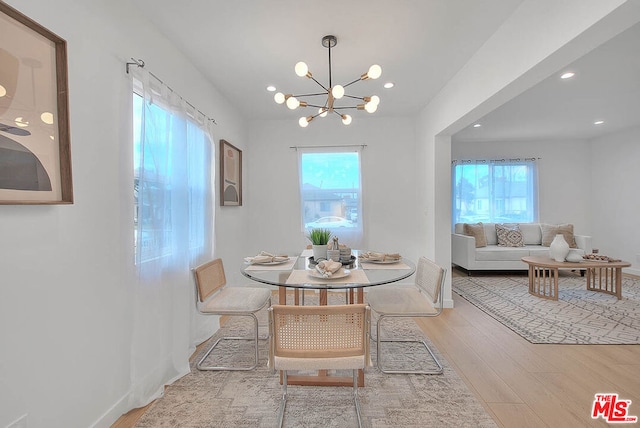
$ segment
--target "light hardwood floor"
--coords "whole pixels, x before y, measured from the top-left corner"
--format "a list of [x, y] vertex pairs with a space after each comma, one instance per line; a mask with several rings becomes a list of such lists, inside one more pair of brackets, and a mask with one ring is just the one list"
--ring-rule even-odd
[[[554, 345], [532, 344], [461, 298], [453, 294], [455, 309], [445, 309], [441, 316], [417, 322], [440, 352], [481, 402], [498, 426], [507, 428], [542, 427], [566, 427], [611, 426], [601, 419], [591, 420], [591, 409], [595, 393], [618, 393], [621, 399], [632, 400], [629, 415], [640, 416], [640, 345]], [[119, 419], [111, 428], [132, 428], [147, 408], [133, 410]], [[467, 275], [454, 269], [452, 275]]]

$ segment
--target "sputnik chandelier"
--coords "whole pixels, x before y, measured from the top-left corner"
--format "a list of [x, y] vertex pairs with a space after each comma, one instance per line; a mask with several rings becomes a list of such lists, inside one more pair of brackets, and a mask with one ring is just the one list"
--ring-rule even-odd
[[[382, 73], [382, 69], [379, 65], [375, 64], [370, 67], [367, 73], [362, 74], [358, 79], [344, 85], [333, 85], [332, 78], [331, 48], [335, 47], [337, 43], [337, 38], [332, 35], [327, 35], [322, 38], [322, 45], [328, 49], [329, 81], [328, 87], [326, 87], [315, 79], [309, 69], [306, 63], [302, 62], [298, 62], [295, 66], [295, 73], [300, 77], [307, 77], [317, 83], [323, 90], [323, 92], [296, 95], [292, 94], [284, 94], [280, 92], [276, 93], [274, 97], [275, 102], [279, 104], [285, 104], [289, 109], [294, 110], [300, 107], [308, 107], [317, 108], [318, 112], [314, 115], [304, 116], [299, 119], [299, 125], [302, 127], [307, 127], [309, 123], [317, 117], [326, 117], [328, 113], [334, 113], [341, 117], [343, 124], [348, 125], [352, 122], [352, 117], [343, 111], [351, 109], [364, 110], [370, 113], [374, 113], [377, 109], [380, 99], [376, 95], [360, 97], [346, 94], [344, 89], [360, 80], [375, 79], [380, 77]], [[336, 100], [340, 100], [344, 98], [363, 101], [363, 103], [349, 106], [340, 106], [336, 105]], [[300, 99], [304, 97], [327, 97], [323, 105], [315, 104], [309, 101], [304, 101]]]

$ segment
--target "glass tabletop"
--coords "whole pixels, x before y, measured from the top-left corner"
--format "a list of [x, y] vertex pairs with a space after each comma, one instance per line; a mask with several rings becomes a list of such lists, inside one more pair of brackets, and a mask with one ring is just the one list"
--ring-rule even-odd
[[358, 251], [354, 250], [351, 264], [343, 264], [343, 268], [336, 276], [340, 278], [331, 279], [319, 278], [316, 273], [313, 257], [306, 256], [304, 252], [300, 255], [288, 255], [292, 259], [288, 263], [265, 265], [250, 264], [245, 261], [241, 267], [241, 273], [252, 280], [266, 284], [284, 287], [312, 289], [342, 289], [361, 288], [393, 283], [409, 277], [415, 272], [415, 264], [404, 257], [398, 263], [381, 263], [363, 262], [358, 257]]

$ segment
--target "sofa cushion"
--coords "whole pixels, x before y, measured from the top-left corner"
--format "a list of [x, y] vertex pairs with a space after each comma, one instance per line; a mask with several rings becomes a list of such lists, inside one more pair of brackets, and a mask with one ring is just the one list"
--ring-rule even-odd
[[525, 245], [541, 245], [541, 241], [542, 237], [541, 228], [539, 223], [519, 223], [518, 225], [521, 232], [523, 236], [523, 240]]
[[545, 224], [541, 224], [542, 234], [542, 246], [549, 247], [551, 243], [557, 234], [562, 234], [564, 237], [570, 248], [577, 248], [577, 245], [575, 241], [572, 224], [561, 224], [557, 225]]
[[520, 247], [524, 246], [523, 236], [517, 224], [496, 224], [495, 227], [498, 243], [499, 246], [510, 247]]
[[529, 255], [532, 256], [539, 256], [548, 257], [549, 255], [549, 249], [550, 248], [539, 245], [535, 246], [528, 246], [529, 251]]
[[522, 257], [530, 256], [528, 247], [503, 247], [494, 245], [478, 249], [476, 252], [476, 261], [520, 261]]
[[491, 245], [496, 245], [498, 244], [496, 231], [495, 227], [495, 223], [483, 223], [484, 225], [486, 241], [488, 246]]
[[487, 243], [486, 239], [485, 230], [482, 222], [475, 224], [469, 224], [465, 223], [463, 226], [463, 233], [468, 236], [471, 236], [475, 238], [475, 247], [477, 248], [486, 247]]

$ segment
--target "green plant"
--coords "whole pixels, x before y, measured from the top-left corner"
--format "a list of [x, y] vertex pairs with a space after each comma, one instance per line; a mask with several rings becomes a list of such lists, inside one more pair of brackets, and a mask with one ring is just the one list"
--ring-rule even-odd
[[326, 229], [314, 228], [309, 231], [307, 237], [313, 245], [327, 245], [331, 236], [330, 230]]

